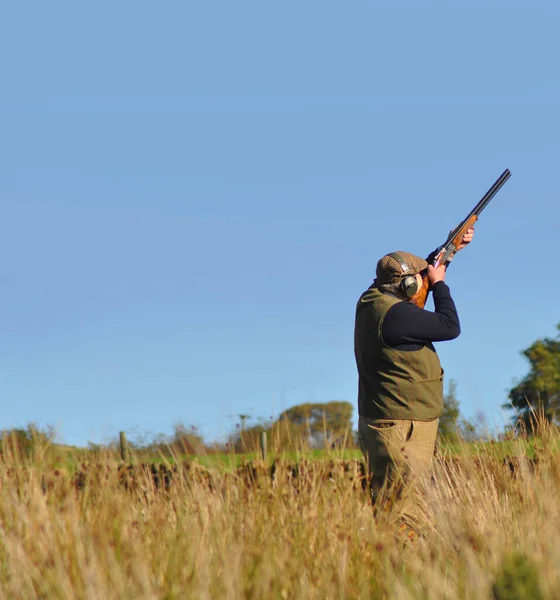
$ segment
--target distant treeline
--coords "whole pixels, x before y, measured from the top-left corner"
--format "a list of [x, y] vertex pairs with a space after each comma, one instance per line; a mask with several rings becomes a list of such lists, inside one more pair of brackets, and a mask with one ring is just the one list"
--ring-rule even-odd
[[[195, 426], [175, 425], [171, 434], [159, 434], [143, 437], [128, 434], [130, 450], [147, 456], [177, 456], [224, 453], [250, 453], [259, 451], [261, 434], [265, 433], [269, 450], [276, 452], [290, 452], [316, 448], [355, 448], [357, 444], [356, 432], [351, 428], [354, 404], [346, 401], [332, 401], [323, 403], [306, 403], [294, 406], [284, 411], [275, 419], [253, 419], [251, 415], [239, 414], [237, 424], [224, 443], [206, 441]], [[502, 407], [512, 412], [511, 430], [522, 428], [530, 433], [537, 416], [556, 426], [560, 426], [560, 324], [557, 324], [557, 337], [538, 339], [522, 353], [530, 364], [529, 372], [509, 391], [508, 400]], [[440, 438], [453, 443], [461, 439], [470, 440], [489, 435], [482, 416], [474, 421], [467, 420], [461, 416], [455, 380], [450, 380], [444, 399], [444, 411], [440, 419]], [[50, 426], [42, 428], [30, 423], [26, 428], [16, 428], [0, 431], [1, 452], [4, 456], [8, 451], [20, 458], [37, 458], [55, 438], [55, 429]], [[87, 450], [100, 452], [118, 449], [119, 439], [103, 445], [90, 443]], [[507, 430], [497, 437], [508, 437]]]

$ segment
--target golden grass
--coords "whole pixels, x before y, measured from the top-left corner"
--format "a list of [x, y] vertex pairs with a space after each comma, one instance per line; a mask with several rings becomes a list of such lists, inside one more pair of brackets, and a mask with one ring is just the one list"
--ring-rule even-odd
[[134, 467], [124, 479], [116, 459], [109, 456], [83, 470], [78, 480], [64, 471], [54, 471], [43, 461], [29, 462], [4, 450], [0, 484], [0, 598], [180, 599], [249, 598], [368, 598], [425, 599], [560, 598], [560, 511], [559, 507], [560, 469], [554, 449], [558, 444], [558, 432], [548, 428], [542, 430], [539, 454], [533, 461], [525, 458], [526, 443], [521, 438], [511, 462], [495, 456], [490, 445], [478, 457], [466, 450], [457, 456], [436, 458], [435, 475], [420, 501], [423, 508], [423, 535], [410, 543], [393, 527], [391, 515], [382, 516], [376, 523], [355, 467], [345, 471], [340, 461], [303, 461], [298, 471], [279, 463], [272, 478], [265, 468], [245, 469], [238, 474], [192, 466], [178, 469], [169, 488], [155, 486], [149, 471]]

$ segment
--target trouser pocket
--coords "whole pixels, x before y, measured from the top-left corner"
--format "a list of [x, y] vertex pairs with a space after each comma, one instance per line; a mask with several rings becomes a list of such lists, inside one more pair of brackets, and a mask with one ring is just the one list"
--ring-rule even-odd
[[397, 423], [397, 420], [381, 419], [376, 419], [378, 420], [371, 421], [367, 423], [368, 427], [375, 430], [378, 429], [386, 429], [396, 427]]

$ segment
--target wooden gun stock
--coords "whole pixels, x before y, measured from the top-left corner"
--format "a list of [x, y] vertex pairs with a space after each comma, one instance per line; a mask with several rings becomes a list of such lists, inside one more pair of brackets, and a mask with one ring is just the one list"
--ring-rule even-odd
[[430, 290], [430, 283], [428, 277], [426, 269], [420, 273], [422, 277], [422, 286], [415, 295], [411, 298], [411, 302], [420, 308], [424, 308], [425, 304], [426, 304], [428, 295]]

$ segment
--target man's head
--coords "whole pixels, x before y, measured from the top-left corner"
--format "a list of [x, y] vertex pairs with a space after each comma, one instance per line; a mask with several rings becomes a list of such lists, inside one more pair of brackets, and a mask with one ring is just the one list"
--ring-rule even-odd
[[411, 298], [406, 289], [413, 291], [415, 281], [419, 290], [422, 284], [422, 279], [419, 273], [427, 268], [428, 264], [425, 260], [419, 257], [403, 251], [388, 253], [377, 262], [375, 285], [382, 291], [407, 299]]

